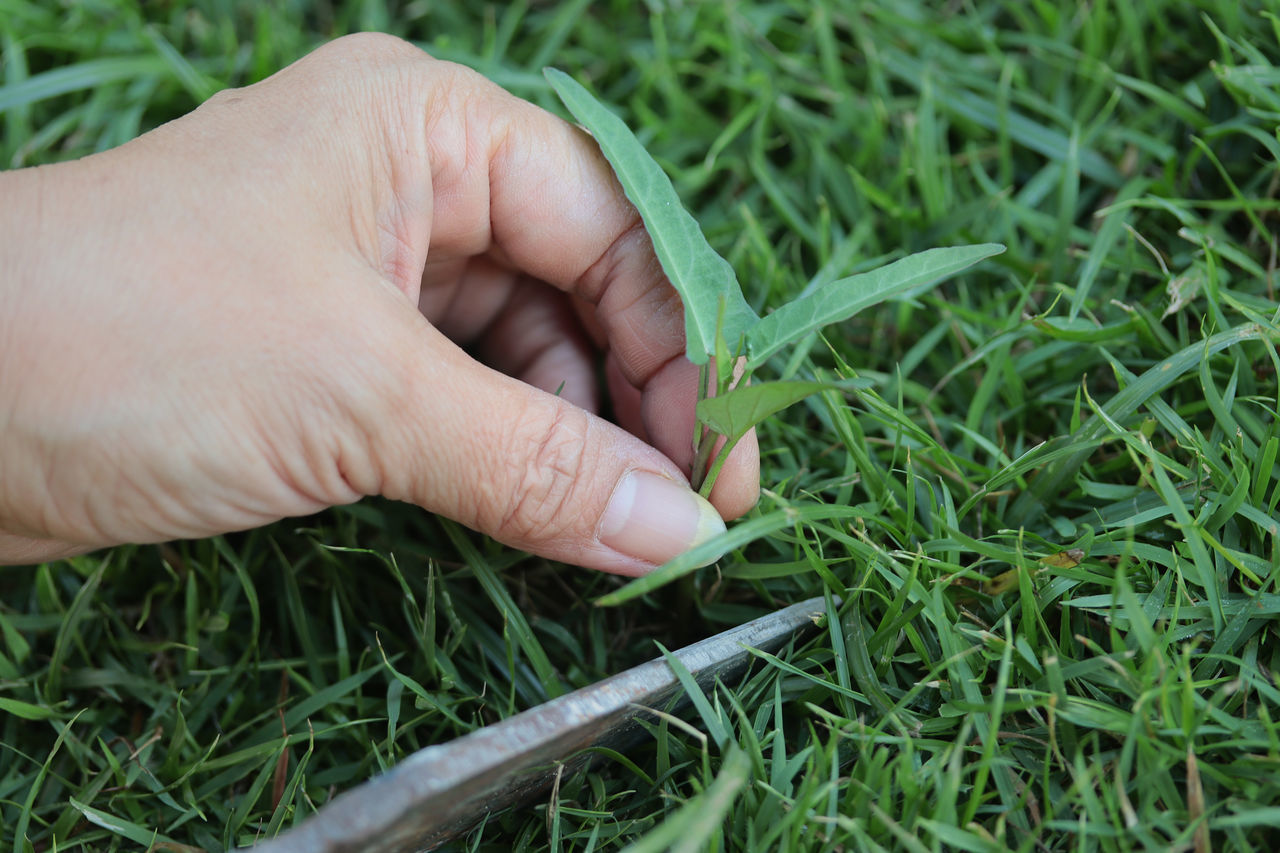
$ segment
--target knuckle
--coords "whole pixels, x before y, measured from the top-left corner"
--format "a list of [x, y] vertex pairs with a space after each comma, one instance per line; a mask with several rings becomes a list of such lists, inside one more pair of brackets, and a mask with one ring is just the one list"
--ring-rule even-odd
[[406, 96], [413, 87], [412, 82], [421, 76], [421, 70], [436, 63], [425, 51], [398, 37], [382, 33], [358, 33], [343, 36], [325, 44], [296, 64], [299, 70], [285, 69], [288, 74], [304, 73], [309, 79], [309, 85], [317, 90], [344, 93], [372, 103], [397, 100]]
[[569, 532], [577, 522], [573, 508], [576, 504], [590, 444], [590, 418], [585, 412], [553, 402], [541, 402], [513, 425], [514, 435], [507, 460], [506, 497], [497, 504], [503, 507], [495, 528], [499, 539], [514, 543], [541, 541], [557, 538]]
[[356, 59], [378, 63], [402, 61], [408, 59], [419, 59], [427, 56], [423, 51], [404, 39], [385, 33], [366, 32], [344, 35], [328, 43], [315, 52], [319, 56], [335, 59]]

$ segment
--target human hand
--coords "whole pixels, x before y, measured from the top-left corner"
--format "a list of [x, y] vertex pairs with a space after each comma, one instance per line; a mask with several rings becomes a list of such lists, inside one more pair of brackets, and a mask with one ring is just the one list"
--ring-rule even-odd
[[[683, 357], [682, 307], [656, 262], [646, 233], [589, 136], [467, 71], [387, 36], [341, 38], [254, 87], [220, 93], [191, 114], [111, 151], [73, 163], [0, 175], [0, 455], [0, 562], [31, 562], [111, 544], [203, 536], [250, 527], [375, 495], [405, 500], [543, 556], [622, 574], [640, 574], [714, 533], [755, 504], [759, 455], [753, 436], [736, 447], [707, 505], [687, 488], [698, 371]], [[618, 426], [599, 418], [594, 348], [605, 349], [605, 374]], [[488, 368], [459, 347], [471, 346]]]

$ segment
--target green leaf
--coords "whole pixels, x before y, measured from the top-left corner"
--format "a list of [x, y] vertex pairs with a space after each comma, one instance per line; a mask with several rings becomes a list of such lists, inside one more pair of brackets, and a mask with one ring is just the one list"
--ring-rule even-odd
[[799, 380], [770, 382], [741, 387], [718, 396], [699, 401], [696, 408], [698, 420], [732, 441], [739, 439], [753, 427], [775, 413], [813, 394], [828, 390], [846, 391], [868, 387], [872, 384], [869, 380], [856, 380], [837, 382], [809, 381]]
[[49, 707], [36, 705], [23, 701], [0, 696], [0, 711], [26, 720], [42, 720], [57, 716], [57, 711]]
[[720, 715], [714, 710], [710, 701], [696, 679], [678, 657], [672, 654], [662, 643], [654, 641], [658, 648], [699, 715], [702, 719], [706, 732], [718, 749], [723, 750], [730, 746], [729, 731]]
[[845, 320], [862, 310], [908, 290], [937, 283], [984, 259], [1003, 252], [1006, 248], [1000, 244], [988, 243], [969, 246], [931, 249], [914, 254], [874, 270], [832, 281], [809, 294], [779, 308], [759, 321], [748, 333], [748, 370], [754, 369], [781, 348], [827, 325]]
[[759, 320], [743, 297], [732, 267], [707, 243], [696, 221], [685, 209], [666, 174], [621, 120], [567, 74], [549, 67], [543, 73], [571, 113], [593, 135], [616, 174], [629, 200], [635, 205], [652, 240], [657, 258], [685, 306], [686, 354], [694, 364], [705, 364], [714, 350], [718, 315], [722, 300], [725, 307], [723, 332], [730, 349], [737, 349], [742, 338]]

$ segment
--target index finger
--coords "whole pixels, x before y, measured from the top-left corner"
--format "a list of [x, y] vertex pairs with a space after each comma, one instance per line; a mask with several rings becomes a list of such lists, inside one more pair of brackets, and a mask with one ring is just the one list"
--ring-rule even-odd
[[[645, 426], [654, 445], [688, 472], [692, 459], [693, 412], [697, 396], [697, 372], [684, 357], [685, 341], [682, 301], [664, 274], [640, 218], [593, 139], [585, 132], [504, 90], [467, 68], [435, 60], [426, 65], [433, 78], [426, 139], [431, 161], [433, 209], [429, 257], [458, 258], [487, 253], [515, 269], [553, 285], [594, 305], [612, 357], [623, 376], [643, 393]], [[712, 501], [730, 519], [750, 509], [758, 494], [758, 457], [752, 437], [723, 470]]]
[[509, 93], [468, 68], [434, 60], [428, 65], [433, 81], [427, 132], [435, 206], [429, 251], [433, 257], [465, 257], [486, 252], [510, 266], [590, 302], [626, 377], [640, 388], [665, 364], [684, 353], [683, 310], [678, 296], [663, 274], [641, 221], [589, 134]]

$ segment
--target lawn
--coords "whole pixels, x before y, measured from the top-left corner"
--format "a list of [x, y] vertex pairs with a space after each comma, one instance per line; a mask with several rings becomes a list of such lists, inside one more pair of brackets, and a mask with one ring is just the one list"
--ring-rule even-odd
[[391, 31], [482, 72], [516, 93], [566, 115], [540, 70], [563, 68], [614, 106], [669, 174], [713, 246], [733, 263], [752, 307], [764, 315], [814, 285], [932, 247], [999, 241], [1009, 249], [933, 291], [869, 310], [763, 365], [757, 376], [870, 380], [870, 387], [812, 397], [761, 426], [763, 495], [752, 516], [787, 520], [687, 579], [611, 608], [594, 605], [623, 581], [517, 553], [408, 506], [372, 501], [213, 540], [117, 549], [44, 566], [0, 569], [0, 850], [223, 850], [274, 835], [414, 751], [505, 717], [678, 646], [809, 596], [828, 596], [828, 618], [817, 634], [714, 692], [688, 727], [662, 722], [643, 745], [561, 785], [540, 803], [495, 815], [456, 844], [463, 850], [982, 850], [1274, 849], [1280, 834], [1280, 414], [1276, 271], [1280, 220], [1280, 2], [1116, 2], [670, 2], [456, 3], [0, 0], [0, 163], [6, 168], [70, 159], [116, 145], [193, 107], [214, 91], [263, 78], [325, 40], [359, 28]]

